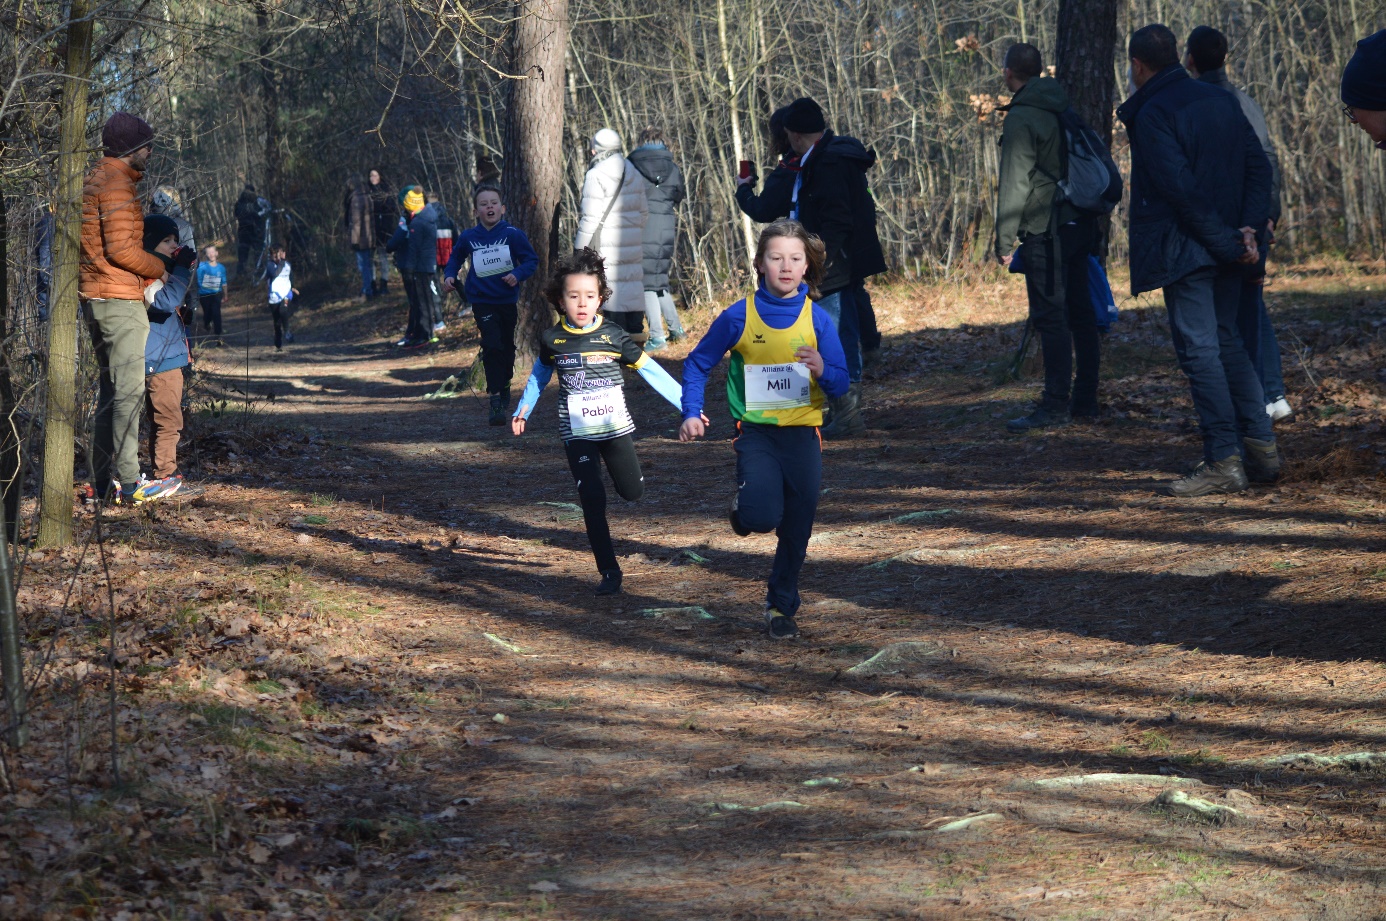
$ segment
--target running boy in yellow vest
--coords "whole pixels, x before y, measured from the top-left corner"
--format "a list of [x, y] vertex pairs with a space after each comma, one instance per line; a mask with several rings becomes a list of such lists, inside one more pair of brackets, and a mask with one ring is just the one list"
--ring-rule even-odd
[[821, 426], [826, 399], [845, 395], [849, 384], [843, 349], [830, 316], [812, 302], [825, 263], [823, 243], [796, 221], [779, 220], [763, 229], [754, 262], [761, 283], [753, 297], [738, 301], [720, 314], [684, 362], [682, 442], [704, 435], [703, 400], [707, 375], [730, 349], [732, 355], [727, 381], [728, 406], [737, 422], [737, 489], [728, 512], [732, 528], [738, 535], [776, 531], [778, 544], [768, 586], [764, 616], [771, 639], [792, 639], [800, 634], [795, 619], [800, 603], [798, 583], [814, 521], [821, 482]]

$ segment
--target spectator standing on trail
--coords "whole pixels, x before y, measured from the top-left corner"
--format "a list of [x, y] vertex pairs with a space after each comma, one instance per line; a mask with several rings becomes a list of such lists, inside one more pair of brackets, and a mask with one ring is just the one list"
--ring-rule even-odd
[[251, 183], [247, 182], [234, 207], [234, 215], [237, 226], [237, 280], [244, 280], [252, 275], [255, 265], [252, 259], [258, 259], [266, 244], [265, 231], [266, 212], [269, 206], [268, 202], [259, 196]]
[[1231, 92], [1251, 125], [1269, 161], [1272, 176], [1270, 218], [1259, 249], [1257, 262], [1247, 268], [1242, 288], [1238, 324], [1243, 341], [1263, 386], [1267, 412], [1273, 422], [1293, 420], [1293, 410], [1286, 399], [1280, 350], [1264, 299], [1264, 288], [1268, 250], [1281, 215], [1281, 173], [1278, 157], [1270, 138], [1263, 110], [1246, 92], [1231, 83], [1226, 73], [1227, 39], [1221, 31], [1207, 26], [1198, 26], [1187, 39], [1184, 67], [1195, 79]]
[[410, 348], [422, 346], [438, 341], [434, 328], [435, 304], [438, 293], [436, 289], [437, 259], [436, 233], [438, 212], [434, 206], [426, 204], [423, 187], [411, 183], [403, 188], [399, 197], [404, 214], [386, 245], [386, 250], [394, 254], [408, 300], [409, 310], [405, 336], [395, 345]]
[[1188, 377], [1203, 439], [1203, 461], [1189, 474], [1168, 484], [1166, 493], [1179, 497], [1238, 492], [1252, 482], [1274, 482], [1282, 462], [1271, 428], [1262, 387], [1236, 327], [1245, 266], [1256, 263], [1258, 242], [1270, 217], [1271, 170], [1265, 152], [1235, 98], [1224, 90], [1193, 80], [1180, 65], [1176, 40], [1169, 28], [1154, 23], [1133, 33], [1129, 45], [1131, 76], [1137, 91], [1116, 110], [1129, 135], [1132, 155], [1130, 233], [1132, 294], [1162, 288], [1179, 364]]
[[755, 222], [769, 223], [779, 218], [788, 216], [791, 208], [793, 191], [799, 172], [799, 155], [790, 147], [788, 136], [784, 128], [784, 118], [788, 110], [787, 106], [776, 110], [769, 119], [772, 153], [780, 157], [778, 164], [766, 178], [761, 193], [755, 193], [756, 176], [753, 170], [751, 175], [738, 177], [735, 195], [739, 208]]
[[141, 118], [119, 111], [106, 122], [102, 134], [104, 156], [88, 174], [83, 187], [83, 216], [80, 238], [79, 293], [97, 357], [100, 378], [93, 440], [92, 485], [100, 500], [131, 501], [141, 481], [138, 458], [138, 432], [144, 392], [144, 355], [150, 327], [143, 298], [146, 282], [163, 277], [166, 268], [160, 258], [143, 249], [144, 221], [136, 190], [153, 149], [153, 129]]
[[846, 358], [850, 386], [847, 393], [830, 401], [833, 419], [822, 431], [826, 438], [855, 437], [866, 429], [860, 394], [862, 370], [859, 318], [854, 291], [865, 278], [886, 269], [875, 225], [875, 211], [865, 176], [877, 157], [855, 138], [835, 135], [827, 126], [821, 107], [812, 99], [800, 98], [789, 105], [783, 121], [790, 145], [799, 158], [800, 170], [791, 192], [790, 218], [800, 221], [808, 232], [820, 238], [825, 247], [826, 262], [819, 303], [835, 323]]
[[392, 186], [384, 180], [382, 173], [377, 169], [371, 169], [368, 174], [367, 191], [370, 197], [375, 249], [373, 253], [374, 270], [373, 275], [374, 293], [383, 295], [388, 289], [389, 260], [386, 255], [385, 246], [395, 232], [401, 214]]
[[226, 267], [218, 262], [219, 252], [216, 246], [210, 245], [203, 250], [203, 261], [197, 265], [196, 278], [199, 302], [202, 309], [204, 333], [211, 331], [220, 339], [222, 332], [222, 311], [223, 301], [228, 282]]
[[640, 343], [645, 309], [644, 289], [643, 242], [649, 215], [646, 182], [637, 169], [623, 156], [621, 137], [611, 128], [601, 128], [591, 140], [592, 160], [582, 186], [580, 216], [574, 245], [575, 251], [590, 247], [602, 257], [612, 294], [603, 305], [603, 313]]
[[1100, 337], [1088, 283], [1088, 256], [1096, 252], [1100, 234], [1095, 217], [1056, 197], [1059, 180], [1064, 177], [1066, 136], [1059, 116], [1071, 107], [1068, 95], [1056, 79], [1044, 75], [1040, 50], [1027, 43], [1016, 43], [1005, 53], [1003, 77], [1014, 98], [1007, 108], [1002, 130], [995, 247], [998, 260], [1009, 266], [1013, 247], [1019, 239], [1029, 305], [1029, 318], [1040, 339], [1044, 366], [1044, 388], [1038, 403], [1029, 414], [1008, 421], [1007, 430], [1017, 433], [1097, 417], [1100, 356]]
[[481, 339], [481, 355], [489, 398], [489, 425], [502, 426], [509, 417], [509, 396], [516, 354], [515, 337], [518, 315], [519, 285], [537, 270], [540, 260], [524, 232], [505, 221], [501, 190], [495, 183], [478, 184], [473, 194], [476, 225], [461, 234], [443, 271], [445, 287], [455, 289], [463, 261], [470, 262], [462, 292], [471, 305]]
[[645, 346], [646, 352], [655, 352], [665, 347], [666, 339], [676, 341], [684, 336], [682, 324], [669, 291], [671, 267], [677, 240], [677, 207], [685, 198], [685, 189], [683, 177], [668, 148], [661, 128], [651, 124], [642, 131], [639, 145], [627, 158], [645, 180], [649, 214], [643, 237], [643, 273], [645, 313], [649, 329], [649, 338]]
[[364, 181], [358, 176], [354, 176], [348, 181], [343, 201], [343, 220], [348, 242], [354, 254], [361, 281], [360, 300], [364, 302], [374, 295], [373, 255], [376, 248], [375, 223], [372, 202]]
[[436, 311], [434, 318], [434, 333], [441, 333], [446, 329], [445, 310], [449, 287], [445, 284], [443, 270], [450, 258], [458, 234], [459, 228], [443, 204], [437, 192], [429, 191], [426, 195], [426, 201], [437, 211], [436, 252], [436, 270], [434, 284], [437, 294], [434, 300]]
[[1367, 133], [1378, 150], [1386, 150], [1386, 28], [1358, 42], [1355, 53], [1346, 66], [1341, 79], [1340, 94], [1344, 113], [1350, 121]]
[[169, 498], [183, 488], [183, 478], [178, 469], [177, 447], [183, 427], [184, 370], [191, 362], [186, 330], [179, 313], [190, 286], [191, 269], [196, 261], [194, 249], [180, 243], [183, 231], [169, 214], [152, 213], [146, 217], [143, 238], [144, 250], [161, 258], [167, 269], [163, 279], [150, 282], [144, 292], [149, 328], [145, 352], [145, 399], [149, 420], [149, 455], [152, 477], [139, 485], [133, 496], [135, 504]]

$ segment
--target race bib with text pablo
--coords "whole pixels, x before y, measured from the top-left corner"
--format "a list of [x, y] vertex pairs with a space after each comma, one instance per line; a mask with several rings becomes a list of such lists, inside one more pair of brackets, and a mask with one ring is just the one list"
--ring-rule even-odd
[[569, 424], [574, 438], [596, 438], [628, 428], [632, 423], [624, 398], [623, 388], [619, 385], [592, 391], [570, 393], [567, 398]]

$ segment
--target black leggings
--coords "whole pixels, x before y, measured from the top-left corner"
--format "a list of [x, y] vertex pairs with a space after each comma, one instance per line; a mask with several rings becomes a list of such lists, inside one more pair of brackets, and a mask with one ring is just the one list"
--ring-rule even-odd
[[564, 443], [568, 461], [577, 486], [587, 533], [599, 571], [604, 574], [620, 573], [606, 517], [606, 491], [601, 474], [601, 462], [605, 461], [607, 470], [619, 495], [628, 501], [638, 500], [643, 494], [643, 479], [631, 434], [598, 441], [575, 438]]
[[473, 312], [480, 334], [482, 359], [488, 394], [509, 394], [516, 354], [515, 343], [515, 334], [517, 323], [517, 305], [513, 303], [505, 304], [473, 303]]
[[223, 295], [221, 292], [198, 295], [203, 314], [203, 326], [204, 332], [211, 330], [218, 336], [222, 335], [222, 322], [221, 311], [223, 300]]
[[284, 334], [289, 331], [289, 317], [291, 312], [290, 307], [287, 303], [269, 304], [273, 320], [274, 336], [274, 342], [276, 349], [282, 348]]

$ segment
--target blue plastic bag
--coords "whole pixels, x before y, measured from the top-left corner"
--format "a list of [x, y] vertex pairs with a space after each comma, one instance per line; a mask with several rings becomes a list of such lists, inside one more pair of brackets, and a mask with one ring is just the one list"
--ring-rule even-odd
[[[1119, 314], [1111, 288], [1101, 262], [1093, 255], [1088, 256], [1089, 289], [1098, 328], [1106, 331], [1118, 318]], [[1025, 274], [1025, 269], [1021, 254], [1021, 249], [1017, 248], [1012, 255], [1007, 272], [1014, 274]]]

